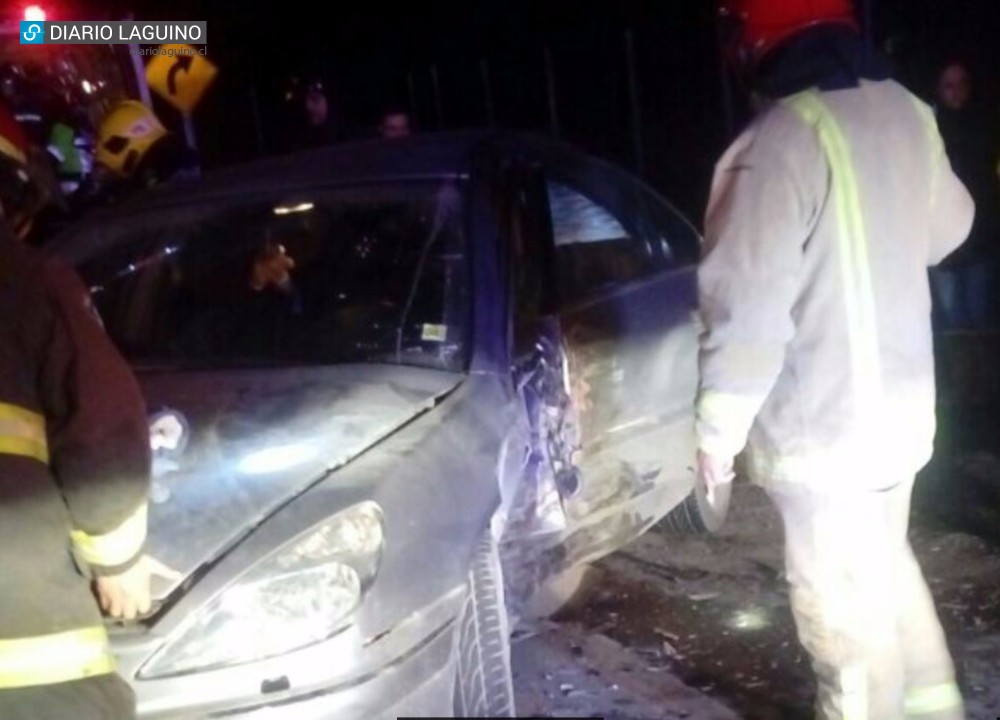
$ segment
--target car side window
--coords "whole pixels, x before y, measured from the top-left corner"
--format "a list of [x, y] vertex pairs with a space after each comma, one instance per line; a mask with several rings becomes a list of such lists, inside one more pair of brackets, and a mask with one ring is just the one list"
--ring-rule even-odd
[[648, 223], [652, 243], [659, 245], [670, 266], [695, 263], [699, 257], [701, 241], [698, 232], [685, 218], [681, 213], [660, 198], [648, 191], [643, 191], [642, 200], [644, 215]]
[[671, 266], [670, 248], [656, 233], [649, 230], [650, 224], [641, 215], [626, 223], [601, 204], [565, 184], [550, 180], [548, 184], [548, 195], [556, 257], [556, 265], [561, 299], [572, 303], [656, 273]]
[[510, 243], [512, 315], [515, 353], [519, 355], [534, 350], [538, 322], [546, 316], [555, 313], [558, 307], [556, 285], [551, 276], [553, 268], [552, 248], [549, 243], [549, 223], [544, 174], [536, 167], [522, 166], [508, 172], [501, 190], [501, 214]]

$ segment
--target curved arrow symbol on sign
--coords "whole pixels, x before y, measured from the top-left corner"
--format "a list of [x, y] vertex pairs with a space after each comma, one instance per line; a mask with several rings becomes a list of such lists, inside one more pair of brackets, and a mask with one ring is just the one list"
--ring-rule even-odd
[[193, 57], [189, 55], [182, 55], [177, 57], [175, 62], [168, 72], [167, 79], [168, 92], [172, 95], [177, 95], [177, 90], [176, 79], [179, 72], [183, 71], [188, 73], [193, 63]]

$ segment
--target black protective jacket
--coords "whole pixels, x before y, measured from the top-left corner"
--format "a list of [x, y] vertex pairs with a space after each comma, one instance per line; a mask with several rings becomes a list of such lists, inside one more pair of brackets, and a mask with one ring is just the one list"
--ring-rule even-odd
[[91, 592], [89, 575], [118, 573], [139, 559], [146, 533], [146, 505], [150, 460], [148, 429], [143, 401], [136, 380], [105, 334], [84, 286], [70, 269], [18, 243], [4, 225], [0, 229], [0, 574], [0, 689], [65, 682], [114, 670], [100, 611]]

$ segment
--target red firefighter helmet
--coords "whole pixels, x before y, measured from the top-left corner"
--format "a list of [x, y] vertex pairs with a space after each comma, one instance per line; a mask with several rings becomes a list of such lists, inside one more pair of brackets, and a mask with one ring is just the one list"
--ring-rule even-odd
[[731, 52], [751, 63], [756, 63], [766, 54], [794, 34], [818, 24], [837, 23], [857, 27], [853, 3], [849, 0], [722, 0], [720, 14], [728, 27], [726, 42]]

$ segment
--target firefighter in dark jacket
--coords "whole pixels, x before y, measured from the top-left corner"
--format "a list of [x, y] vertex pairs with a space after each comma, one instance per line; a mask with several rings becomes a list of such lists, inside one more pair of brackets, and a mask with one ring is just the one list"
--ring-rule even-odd
[[20, 241], [30, 229], [32, 216], [44, 203], [26, 165], [27, 142], [8, 110], [0, 107], [0, 380], [0, 714], [2, 720], [115, 720], [134, 717], [135, 695], [117, 674], [100, 610], [113, 618], [132, 619], [150, 610], [149, 583], [158, 565], [143, 554], [150, 461], [149, 433], [143, 402], [136, 380], [103, 331], [85, 288], [70, 268], [44, 258]]

